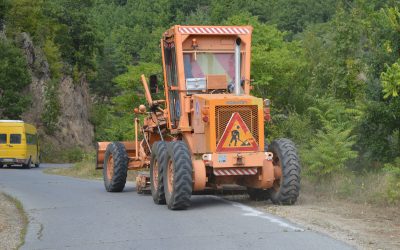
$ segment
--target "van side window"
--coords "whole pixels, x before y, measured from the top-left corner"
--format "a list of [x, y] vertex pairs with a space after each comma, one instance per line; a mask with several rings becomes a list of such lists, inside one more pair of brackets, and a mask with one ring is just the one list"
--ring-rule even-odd
[[10, 144], [21, 144], [21, 134], [11, 134], [10, 137]]
[[27, 142], [28, 145], [36, 145], [37, 140], [36, 137], [37, 139], [36, 135], [32, 134], [26, 134]]
[[0, 134], [0, 144], [6, 144], [7, 142], [7, 134]]

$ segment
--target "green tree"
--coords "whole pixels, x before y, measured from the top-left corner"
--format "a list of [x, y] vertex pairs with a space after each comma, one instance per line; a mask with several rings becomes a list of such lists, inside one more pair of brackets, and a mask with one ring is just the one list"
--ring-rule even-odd
[[400, 59], [399, 61], [391, 65], [390, 67], [386, 65], [387, 66], [387, 70], [381, 74], [381, 80], [383, 88], [384, 96], [384, 98], [393, 97], [398, 97], [398, 96], [400, 92]]
[[252, 54], [251, 77], [254, 78], [254, 93], [258, 96], [272, 99], [274, 106], [282, 110], [286, 113], [292, 108], [305, 109], [303, 92], [304, 94], [306, 87], [306, 83], [304, 78], [304, 71], [307, 65], [303, 53], [300, 42], [286, 42], [284, 39], [285, 33], [280, 31], [274, 26], [260, 23], [256, 17], [252, 17], [248, 12], [240, 15], [234, 16], [228, 19], [226, 24], [241, 25], [252, 25], [254, 29], [252, 41]]
[[59, 45], [61, 55], [64, 60], [72, 66], [76, 68], [78, 72], [89, 72], [96, 69], [95, 60], [94, 60], [101, 47], [101, 41], [97, 32], [91, 23], [88, 14], [93, 5], [93, 1], [81, 0], [77, 1], [73, 0], [57, 0], [47, 3], [44, 13], [52, 19], [57, 25], [54, 32], [54, 42]]
[[346, 108], [345, 104], [341, 101], [327, 96], [316, 100], [316, 106], [310, 107], [309, 110], [312, 122], [316, 132], [315, 136], [306, 144], [307, 146], [302, 148], [301, 153], [302, 159], [305, 166], [306, 174], [312, 179], [319, 181], [330, 177], [334, 174], [345, 168], [348, 161], [357, 157], [358, 153], [353, 148], [356, 142], [356, 137], [354, 134], [354, 129], [357, 123], [353, 122], [360, 119], [361, 112], [359, 110]]
[[19, 119], [22, 113], [23, 113], [30, 103], [30, 99], [29, 95], [20, 90], [22, 90], [29, 85], [31, 81], [31, 77], [27, 69], [27, 65], [26, 60], [21, 51], [11, 43], [5, 40], [0, 38], [0, 115], [2, 118], [13, 119]]
[[146, 63], [142, 63], [136, 66], [129, 66], [127, 72], [118, 76], [113, 80], [116, 88], [118, 89], [118, 94], [111, 99], [111, 105], [97, 104], [92, 113], [92, 122], [94, 122], [96, 134], [96, 139], [101, 140], [133, 140], [133, 124], [134, 118], [133, 109], [137, 107], [141, 104], [145, 104], [144, 89], [140, 79], [141, 74], [145, 74], [147, 77], [152, 74], [156, 74], [161, 72], [161, 66], [158, 64]]

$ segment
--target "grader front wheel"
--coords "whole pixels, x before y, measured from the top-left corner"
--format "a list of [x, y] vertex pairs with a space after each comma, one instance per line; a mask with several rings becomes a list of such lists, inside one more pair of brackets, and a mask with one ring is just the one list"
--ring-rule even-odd
[[190, 204], [190, 199], [192, 192], [192, 163], [188, 147], [183, 141], [175, 141], [168, 144], [168, 160], [163, 173], [164, 179], [163, 177], [166, 202], [169, 209], [173, 210], [177, 210], [186, 209]]
[[121, 192], [124, 188], [126, 182], [128, 166], [128, 155], [126, 151], [125, 147], [122, 143], [118, 142], [113, 142], [108, 145], [105, 154], [104, 159], [103, 172], [103, 176], [105, 188], [108, 192]]
[[291, 205], [295, 203], [299, 195], [300, 187], [300, 176], [301, 168], [298, 156], [293, 142], [287, 139], [279, 139], [272, 142], [270, 146], [270, 150], [274, 155], [273, 160], [273, 164], [277, 171], [275, 171], [281, 173], [279, 178], [274, 181], [273, 186], [270, 190], [270, 198], [274, 204]]
[[152, 196], [155, 204], [166, 204], [164, 188], [163, 176], [163, 172], [167, 163], [168, 159], [167, 148], [167, 143], [163, 141], [158, 141], [153, 144], [152, 149], [151, 159], [150, 166], [150, 183]]

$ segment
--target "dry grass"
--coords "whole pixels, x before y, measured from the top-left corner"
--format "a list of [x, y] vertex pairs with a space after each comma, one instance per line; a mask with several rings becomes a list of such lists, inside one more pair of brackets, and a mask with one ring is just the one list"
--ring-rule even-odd
[[94, 161], [90, 159], [87, 159], [83, 161], [75, 164], [73, 166], [69, 168], [53, 168], [45, 169], [43, 173], [59, 175], [68, 176], [79, 178], [90, 179], [102, 179], [102, 171], [100, 170], [96, 170]]
[[343, 172], [345, 173], [338, 174], [329, 180], [326, 180], [319, 183], [313, 183], [304, 178], [302, 180], [302, 192], [312, 194], [316, 197], [332, 200], [338, 199], [339, 200], [347, 200], [355, 203], [376, 205], [381, 206], [385, 206], [389, 205], [387, 193], [389, 186], [390, 175], [386, 173], [372, 173], [358, 174], [350, 172]]
[[[44, 170], [45, 173], [73, 177], [85, 179], [103, 179], [103, 171], [100, 169], [96, 170], [95, 167], [95, 163], [93, 159], [85, 159], [84, 161], [74, 164], [72, 167], [68, 168], [52, 168]], [[135, 179], [137, 174], [136, 171], [128, 171], [128, 175], [127, 180], [132, 181], [136, 180]]]

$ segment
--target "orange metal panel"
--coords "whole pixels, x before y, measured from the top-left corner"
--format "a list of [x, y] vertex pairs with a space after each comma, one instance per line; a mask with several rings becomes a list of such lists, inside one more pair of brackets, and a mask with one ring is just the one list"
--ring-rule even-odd
[[169, 121], [171, 120], [170, 111], [169, 113], [170, 108], [169, 105], [170, 105], [169, 101], [168, 82], [166, 70], [165, 60], [164, 47], [164, 41], [165, 40], [161, 39], [161, 43], [162, 61], [163, 70], [164, 82], [164, 91], [166, 103], [166, 107], [168, 119], [167, 118], [168, 123], [167, 125], [170, 130], [171, 128], [171, 124]]
[[[104, 158], [107, 147], [111, 142], [97, 142], [96, 147], [96, 169], [101, 169], [103, 168]], [[135, 143], [130, 141], [125, 141], [120, 143], [124, 144], [126, 151], [129, 157], [135, 157]]]
[[193, 191], [201, 191], [205, 189], [206, 183], [207, 182], [206, 171], [204, 163], [202, 160], [192, 160], [193, 170], [193, 178], [194, 181], [193, 186]]
[[[241, 153], [212, 153], [212, 167], [215, 168], [222, 168], [243, 167], [262, 167], [263, 163], [267, 156], [266, 156], [264, 152], [250, 152], [246, 153], [245, 152]], [[237, 156], [238, 154], [242, 157], [242, 161], [243, 165], [237, 165]]]

